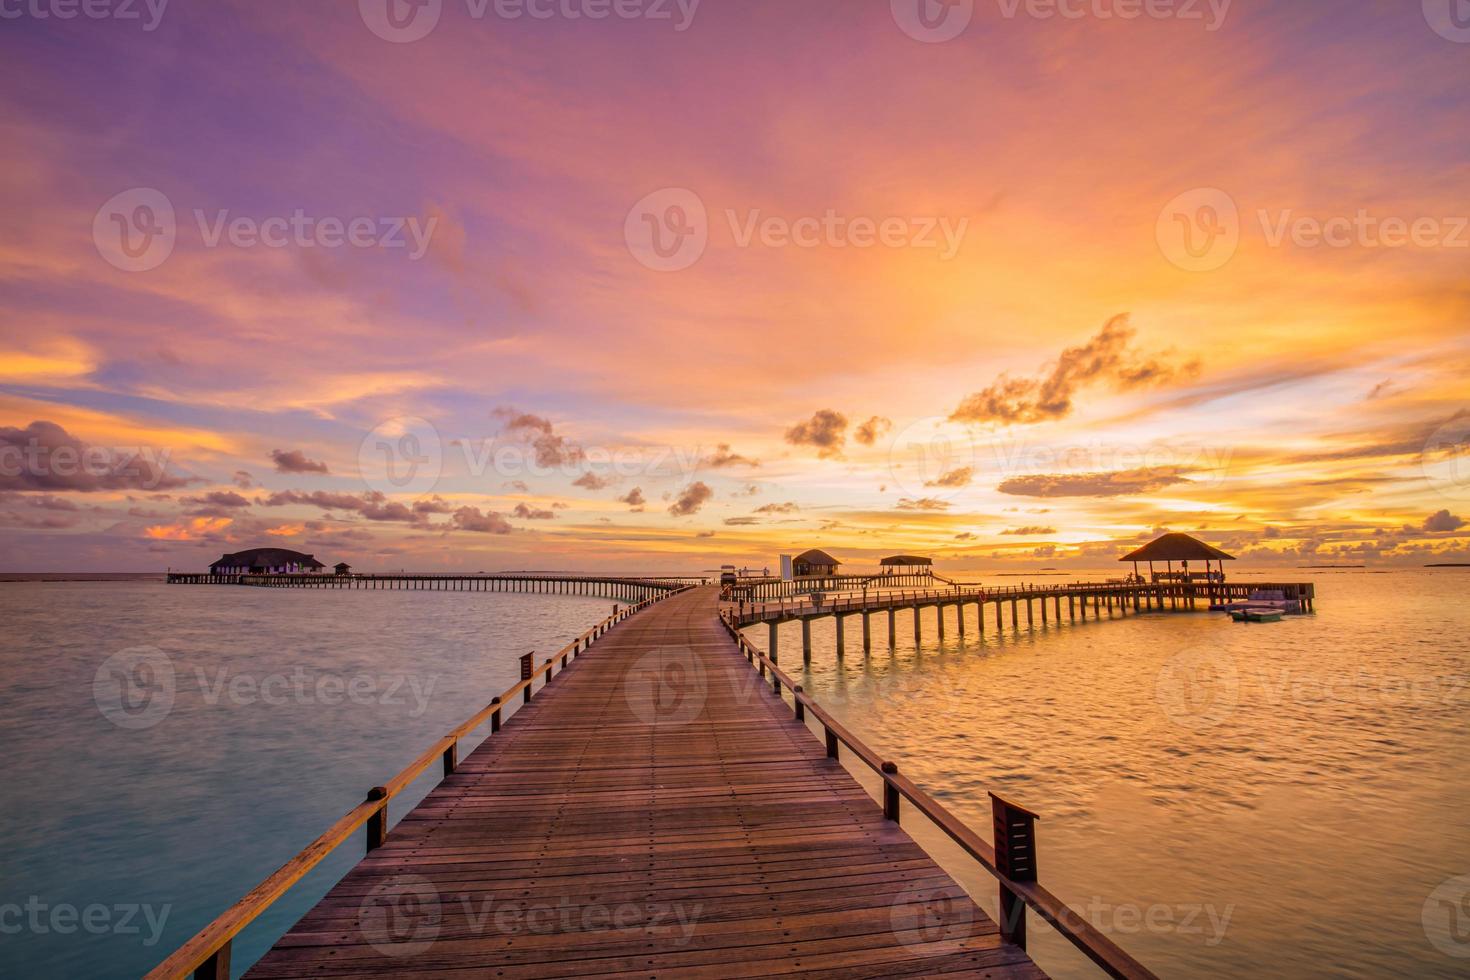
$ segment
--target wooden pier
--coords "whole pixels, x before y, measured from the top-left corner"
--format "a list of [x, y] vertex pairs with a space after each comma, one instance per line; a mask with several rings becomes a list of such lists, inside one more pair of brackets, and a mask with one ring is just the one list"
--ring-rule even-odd
[[[1149, 978], [1152, 974], [1037, 882], [1035, 814], [994, 797], [994, 843], [969, 828], [822, 709], [720, 615], [716, 587], [661, 593], [611, 617], [538, 666], [528, 665], [525, 679], [433, 746], [152, 971], [148, 977], [228, 977], [231, 939], [336, 846], [365, 827], [367, 855], [246, 974], [259, 978], [398, 976], [443, 978], [582, 976], [728, 978], [779, 974], [854, 978], [908, 976], [1042, 977], [1025, 951], [1027, 909], [1039, 914], [1111, 976]], [[900, 820], [928, 819], [997, 879], [1001, 922], [994, 921], [901, 829]], [[444, 781], [389, 830], [388, 803], [417, 776], [442, 761]], [[861, 789], [839, 757], [870, 768], [882, 782], [881, 803]], [[488, 720], [492, 735], [461, 762], [457, 741]]]
[[628, 602], [635, 602], [706, 582], [704, 577], [643, 577], [505, 573], [482, 575], [401, 573], [375, 574], [280, 573], [240, 574], [186, 573], [169, 572], [166, 578], [169, 584], [231, 585], [276, 588], [499, 592], [601, 596]]
[[923, 641], [923, 610], [933, 609], [935, 634], [943, 641], [950, 619], [960, 637], [967, 635], [967, 610], [974, 606], [973, 621], [977, 636], [985, 636], [988, 605], [993, 615], [994, 631], [1002, 635], [1007, 611], [1012, 631], [1020, 628], [1023, 610], [1027, 628], [1063, 622], [1064, 608], [1068, 622], [1151, 612], [1188, 611], [1247, 599], [1255, 592], [1280, 592], [1286, 600], [1297, 602], [1301, 613], [1314, 612], [1315, 592], [1313, 583], [1271, 583], [1203, 581], [1169, 581], [1134, 583], [1084, 583], [986, 588], [956, 584], [947, 589], [874, 591], [815, 599], [810, 596], [762, 602], [732, 602], [725, 605], [732, 623], [741, 629], [765, 623], [768, 628], [767, 649], [774, 660], [779, 656], [779, 625], [786, 622], [801, 622], [804, 660], [811, 660], [811, 621], [821, 618], [834, 618], [839, 657], [846, 651], [846, 620], [857, 616], [861, 622], [861, 642], [864, 653], [873, 650], [873, 615], [886, 612], [886, 648], [896, 647], [898, 610], [911, 610], [915, 644]]

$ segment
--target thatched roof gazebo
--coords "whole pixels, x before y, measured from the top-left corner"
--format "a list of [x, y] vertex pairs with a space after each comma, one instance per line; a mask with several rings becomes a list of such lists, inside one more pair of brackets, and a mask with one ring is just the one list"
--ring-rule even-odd
[[[1187, 582], [1190, 578], [1189, 565], [1190, 561], [1203, 561], [1207, 578], [1212, 578], [1209, 565], [1212, 560], [1219, 566], [1218, 573], [1220, 582], [1224, 580], [1223, 561], [1236, 559], [1227, 553], [1187, 534], [1175, 532], [1166, 534], [1123, 557], [1118, 561], [1133, 562], [1135, 578], [1139, 576], [1139, 563], [1148, 561], [1151, 581], [1160, 581], [1160, 574], [1154, 571], [1155, 562], [1165, 562], [1168, 570], [1164, 575], [1165, 580], [1181, 578]], [[1172, 564], [1177, 561], [1181, 563], [1182, 571], [1176, 576]]]

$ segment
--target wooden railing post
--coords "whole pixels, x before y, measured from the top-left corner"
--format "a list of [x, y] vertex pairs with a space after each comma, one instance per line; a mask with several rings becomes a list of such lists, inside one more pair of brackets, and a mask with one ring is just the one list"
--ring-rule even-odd
[[835, 760], [839, 758], [839, 753], [838, 740], [835, 732], [829, 727], [824, 725], [826, 754], [828, 758]]
[[453, 774], [457, 766], [458, 742], [456, 737], [445, 750], [443, 754], [443, 773], [446, 777]]
[[805, 707], [803, 699], [803, 694], [804, 690], [802, 685], [798, 685], [793, 688], [795, 719], [799, 722], [804, 722], [805, 718]]
[[221, 947], [196, 968], [193, 975], [196, 980], [230, 980], [231, 974], [231, 955], [232, 941], [227, 939]]
[[491, 715], [491, 730], [492, 734], [500, 732], [501, 726], [501, 710], [498, 706], [501, 702], [501, 696], [496, 696], [492, 698], [491, 704], [497, 705]]
[[[366, 851], [370, 852], [379, 847], [385, 842], [387, 831], [387, 806], [386, 802], [370, 816], [366, 823]], [[386, 800], [387, 792], [383, 786], [374, 786], [367, 794], [367, 801]]]
[[895, 784], [887, 776], [897, 775], [898, 771], [896, 763], [889, 761], [882, 764], [881, 771], [884, 776], [884, 787], [883, 802], [885, 819], [895, 823], [899, 823], [900, 803], [900, 794]]
[[1037, 882], [1035, 831], [1037, 815], [990, 792], [994, 822], [994, 845], [997, 871], [1001, 877], [999, 888], [999, 922], [1002, 938], [1022, 949], [1026, 949], [1026, 906], [1023, 898], [1009, 888], [1006, 881]]
[[530, 703], [532, 696], [532, 676], [534, 664], [534, 650], [520, 657], [520, 680], [527, 683], [523, 691], [523, 703]]

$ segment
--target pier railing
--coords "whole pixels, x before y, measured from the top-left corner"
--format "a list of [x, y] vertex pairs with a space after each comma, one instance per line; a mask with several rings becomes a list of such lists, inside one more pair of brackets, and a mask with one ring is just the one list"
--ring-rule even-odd
[[1123, 980], [1157, 980], [1156, 976], [1091, 923], [1036, 880], [1035, 823], [1037, 814], [990, 793], [996, 843], [987, 841], [906, 776], [902, 776], [896, 763], [882, 758], [823, 708], [773, 662], [748, 641], [729, 614], [721, 613], [722, 624], [763, 680], [769, 680], [777, 697], [782, 695], [783, 686], [790, 691], [795, 718], [806, 726], [808, 715], [822, 726], [827, 756], [837, 761], [842, 745], [882, 779], [884, 816], [895, 823], [901, 822], [901, 800], [905, 799], [997, 880], [999, 889], [999, 925], [1003, 939], [1026, 948], [1026, 906], [1031, 908], [1108, 975]]
[[556, 673], [613, 626], [649, 606], [685, 590], [686, 586], [626, 605], [585, 632], [542, 663], [522, 670], [526, 676], [432, 745], [387, 782], [369, 790], [364, 801], [355, 806], [297, 854], [209, 924], [145, 976], [144, 980], [171, 980], [192, 974], [199, 980], [229, 980], [232, 939], [255, 920], [296, 883], [359, 829], [366, 827], [366, 851], [370, 852], [383, 844], [388, 832], [388, 803], [438, 761], [442, 761], [444, 777], [453, 773], [458, 765], [458, 741], [488, 721], [492, 736], [501, 729], [502, 714], [518, 695], [529, 704], [538, 679], [544, 689]]

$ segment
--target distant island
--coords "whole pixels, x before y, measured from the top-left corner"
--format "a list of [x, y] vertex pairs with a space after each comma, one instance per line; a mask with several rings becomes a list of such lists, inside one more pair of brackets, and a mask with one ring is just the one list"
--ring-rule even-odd
[[1430, 568], [1470, 568], [1470, 563], [1436, 563], [1432, 564], [1427, 564], [1423, 567]]
[[1361, 564], [1352, 565], [1340, 564], [1316, 564], [1318, 565], [1297, 566], [1302, 569], [1364, 569], [1368, 566]]

